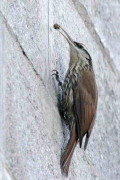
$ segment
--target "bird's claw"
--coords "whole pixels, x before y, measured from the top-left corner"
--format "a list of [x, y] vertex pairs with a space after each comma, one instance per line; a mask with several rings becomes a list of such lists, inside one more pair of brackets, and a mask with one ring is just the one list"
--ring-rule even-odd
[[55, 77], [58, 83], [58, 85], [62, 87], [62, 83], [59, 78], [59, 74], [57, 70], [52, 70], [52, 72], [56, 72], [52, 74], [52, 76], [55, 75]]

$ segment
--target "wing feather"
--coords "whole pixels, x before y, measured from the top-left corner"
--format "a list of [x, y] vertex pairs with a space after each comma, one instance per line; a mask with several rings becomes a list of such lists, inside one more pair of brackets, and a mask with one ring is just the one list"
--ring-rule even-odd
[[77, 132], [79, 140], [80, 146], [80, 148], [82, 144], [82, 140], [85, 134], [86, 134], [86, 138], [85, 147], [86, 148], [88, 140], [92, 130], [94, 124], [96, 111], [97, 105], [97, 98], [98, 100], [97, 89], [95, 79], [93, 71], [84, 71], [81, 73], [82, 75], [79, 79], [77, 83], [77, 86], [74, 90], [73, 88], [74, 104], [74, 111], [76, 124], [77, 128]]

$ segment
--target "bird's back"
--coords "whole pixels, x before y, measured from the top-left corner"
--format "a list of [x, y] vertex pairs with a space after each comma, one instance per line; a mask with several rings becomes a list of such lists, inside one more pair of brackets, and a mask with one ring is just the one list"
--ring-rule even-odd
[[66, 122], [70, 125], [70, 129], [73, 123], [77, 124], [76, 125], [76, 126], [78, 137], [80, 140], [82, 145], [82, 139], [84, 135], [88, 132], [90, 136], [90, 134], [94, 123], [97, 105], [97, 88], [95, 80], [94, 72], [89, 70], [79, 70], [79, 73], [75, 73], [74, 71], [70, 73], [68, 73], [65, 79], [64, 85], [63, 100], [63, 107], [64, 115]]
[[76, 88], [74, 90], [74, 102], [73, 106], [74, 108], [75, 122], [78, 128], [77, 129], [80, 142], [81, 146], [82, 144], [82, 138], [87, 132], [89, 137], [90, 135], [94, 124], [96, 112], [97, 106], [97, 101], [98, 97], [97, 88], [95, 80], [95, 77], [93, 71], [85, 70], [87, 71], [81, 71], [81, 76], [79, 80], [78, 78], [78, 83]]

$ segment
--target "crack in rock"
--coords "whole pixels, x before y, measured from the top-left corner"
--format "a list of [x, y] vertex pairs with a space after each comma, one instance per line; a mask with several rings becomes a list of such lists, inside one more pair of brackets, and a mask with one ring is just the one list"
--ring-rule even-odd
[[15, 33], [11, 27], [8, 23], [7, 19], [5, 17], [1, 11], [0, 12], [0, 13], [2, 16], [4, 20], [4, 22], [6, 26], [6, 27], [10, 34], [14, 37], [20, 48], [23, 54], [26, 58], [31, 66], [36, 75], [42, 82], [45, 87], [44, 83], [40, 77], [40, 73], [39, 75], [35, 68], [33, 64], [26, 53], [19, 40], [18, 39], [17, 35]]
[[1, 10], [0, 13], [0, 14], [3, 19], [3, 21], [7, 29], [11, 36], [15, 39], [18, 44], [18, 46], [22, 52], [22, 53], [27, 60], [35, 74], [38, 78], [45, 89], [48, 94], [49, 94], [53, 101], [53, 96], [52, 98], [51, 94], [48, 93], [48, 89], [45, 84], [41, 77], [40, 76], [40, 75], [36, 70], [33, 64], [25, 51], [23, 47], [18, 39], [17, 35], [15, 33], [12, 28], [9, 24], [5, 16], [2, 12]]

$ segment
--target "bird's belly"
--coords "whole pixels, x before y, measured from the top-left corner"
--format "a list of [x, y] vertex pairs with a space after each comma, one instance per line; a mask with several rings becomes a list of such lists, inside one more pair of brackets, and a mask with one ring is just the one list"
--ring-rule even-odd
[[67, 86], [66, 84], [66, 80], [63, 87], [64, 91], [63, 89], [62, 101], [62, 105], [64, 117], [66, 121], [72, 121], [74, 119], [73, 108], [73, 95], [72, 82], [70, 82], [70, 80], [67, 82]]

